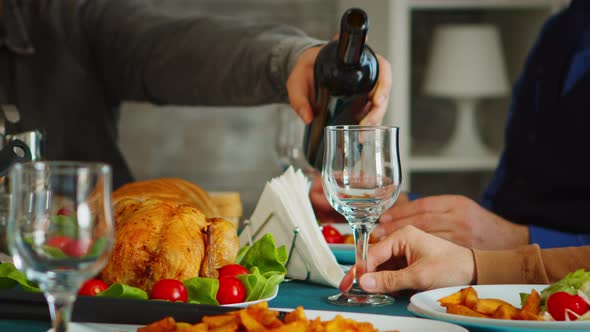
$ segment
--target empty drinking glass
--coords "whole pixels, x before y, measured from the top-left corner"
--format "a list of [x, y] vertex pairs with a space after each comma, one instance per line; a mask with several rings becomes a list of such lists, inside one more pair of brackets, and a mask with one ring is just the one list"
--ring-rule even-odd
[[53, 325], [53, 331], [58, 332], [66, 331], [77, 292], [82, 283], [96, 274], [107, 264], [114, 240], [114, 231], [111, 194], [112, 188], [112, 178], [110, 166], [100, 163], [58, 162], [59, 161], [16, 163], [9, 173], [11, 192], [11, 205], [7, 230], [8, 246], [16, 267], [23, 271], [28, 278], [38, 283], [48, 302]]
[[325, 127], [325, 152], [322, 173], [323, 188], [326, 196], [332, 207], [346, 218], [353, 231], [355, 243], [355, 274], [351, 290], [329, 297], [329, 302], [339, 305], [363, 305], [374, 306], [392, 304], [394, 299], [388, 295], [367, 293], [359, 287], [358, 279], [368, 270], [366, 260], [369, 235], [383, 211], [391, 207], [399, 195], [401, 182], [401, 169], [398, 145], [398, 128], [383, 126], [350, 126], [341, 125]]

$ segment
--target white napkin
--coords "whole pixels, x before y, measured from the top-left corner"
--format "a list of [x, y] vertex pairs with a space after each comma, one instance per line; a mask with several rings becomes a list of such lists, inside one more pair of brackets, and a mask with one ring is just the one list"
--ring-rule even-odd
[[294, 171], [291, 166], [284, 174], [267, 182], [252, 216], [247, 221], [239, 237], [241, 246], [251, 243], [267, 233], [272, 233], [277, 246], [285, 245], [290, 255], [287, 267], [287, 278], [305, 280], [320, 284], [337, 287], [344, 275], [343, 271], [320, 231], [309, 198], [310, 182], [300, 170]]

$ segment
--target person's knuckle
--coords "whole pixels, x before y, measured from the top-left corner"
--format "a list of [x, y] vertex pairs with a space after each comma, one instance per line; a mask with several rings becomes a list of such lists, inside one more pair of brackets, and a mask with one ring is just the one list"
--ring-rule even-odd
[[377, 279], [377, 283], [378, 287], [382, 290], [387, 291], [397, 290], [398, 289], [399, 281], [397, 277], [396, 279], [395, 273], [389, 272], [383, 272], [378, 274]]

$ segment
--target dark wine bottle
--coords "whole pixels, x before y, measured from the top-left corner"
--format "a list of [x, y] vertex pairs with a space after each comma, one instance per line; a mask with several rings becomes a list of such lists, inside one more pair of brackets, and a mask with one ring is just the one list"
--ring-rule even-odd
[[324, 149], [323, 144], [324, 127], [331, 125], [349, 125], [358, 124], [364, 117], [368, 111], [366, 107], [369, 98], [369, 94], [376, 84], [378, 77], [378, 62], [375, 54], [365, 42], [369, 24], [367, 15], [362, 9], [356, 8], [346, 10], [342, 17], [339, 38], [326, 44], [319, 52], [314, 65], [314, 79], [316, 100], [313, 106], [314, 119], [306, 128], [304, 139], [304, 150], [307, 161], [315, 168], [321, 170], [322, 166]]

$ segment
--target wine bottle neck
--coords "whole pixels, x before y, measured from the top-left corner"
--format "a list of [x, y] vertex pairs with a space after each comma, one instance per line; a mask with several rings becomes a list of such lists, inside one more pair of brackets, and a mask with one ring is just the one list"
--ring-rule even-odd
[[364, 49], [366, 36], [368, 29], [368, 18], [365, 12], [359, 9], [353, 8], [344, 13], [342, 17], [338, 49], [338, 56], [341, 61], [346, 64], [356, 64], [360, 63], [362, 53]]

